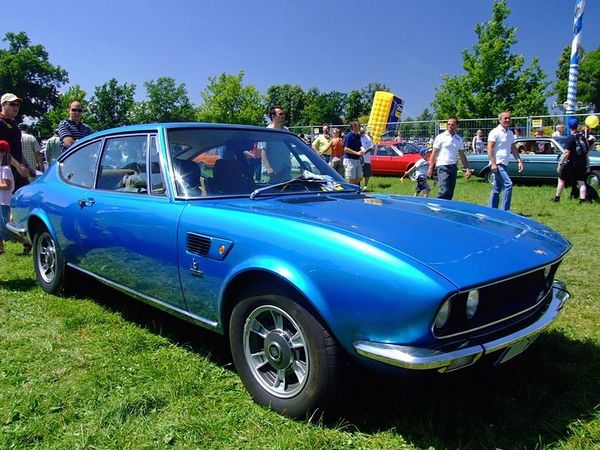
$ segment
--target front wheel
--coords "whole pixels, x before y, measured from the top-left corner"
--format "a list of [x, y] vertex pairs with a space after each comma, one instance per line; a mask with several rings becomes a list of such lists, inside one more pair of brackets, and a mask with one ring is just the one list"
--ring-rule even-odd
[[53, 294], [58, 294], [62, 292], [65, 285], [65, 277], [66, 273], [65, 266], [65, 262], [61, 250], [57, 245], [52, 235], [44, 228], [37, 230], [34, 236], [33, 243], [34, 265], [37, 278], [41, 288], [46, 292]]
[[495, 178], [496, 174], [493, 171], [489, 170], [486, 175], [486, 178], [487, 182], [493, 185], [495, 184]]
[[588, 184], [593, 187], [593, 188], [598, 189], [600, 188], [600, 170], [592, 170], [588, 175], [587, 180], [587, 184]]
[[281, 295], [260, 295], [246, 298], [236, 305], [232, 313], [229, 330], [232, 357], [237, 370], [245, 386], [255, 401], [291, 417], [303, 417], [320, 408], [326, 409], [334, 398], [334, 392], [337, 388], [337, 373], [340, 369], [337, 344], [324, 327], [304, 308], [289, 298]]

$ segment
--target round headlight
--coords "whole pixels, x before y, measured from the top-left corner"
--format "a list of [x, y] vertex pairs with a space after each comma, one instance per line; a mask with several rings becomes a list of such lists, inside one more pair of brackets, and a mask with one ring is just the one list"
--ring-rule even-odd
[[469, 319], [473, 318], [478, 308], [479, 302], [479, 291], [477, 289], [469, 291], [466, 304], [466, 317]]
[[437, 314], [435, 322], [435, 327], [439, 329], [445, 326], [448, 320], [450, 313], [450, 303], [447, 299], [442, 305]]

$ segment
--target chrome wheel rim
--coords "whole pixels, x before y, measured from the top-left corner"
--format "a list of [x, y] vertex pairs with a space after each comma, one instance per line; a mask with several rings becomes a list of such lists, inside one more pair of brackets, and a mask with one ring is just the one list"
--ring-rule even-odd
[[37, 262], [40, 275], [44, 282], [48, 283], [52, 283], [56, 276], [57, 263], [56, 256], [56, 248], [53, 240], [49, 234], [43, 233], [39, 238], [36, 253]]
[[600, 181], [595, 173], [588, 175], [587, 182], [588, 184], [596, 189], [600, 187]]
[[487, 175], [487, 181], [491, 184], [493, 185], [495, 182], [495, 173], [490, 171]]
[[248, 317], [245, 324], [243, 338], [244, 355], [253, 376], [264, 389], [272, 395], [281, 398], [289, 398], [298, 394], [304, 387], [307, 381], [310, 365], [310, 357], [303, 331], [290, 315], [278, 307], [271, 305], [266, 305], [257, 308]]

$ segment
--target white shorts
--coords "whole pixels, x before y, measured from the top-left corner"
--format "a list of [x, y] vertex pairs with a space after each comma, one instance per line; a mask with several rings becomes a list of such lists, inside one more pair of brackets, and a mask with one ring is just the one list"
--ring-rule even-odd
[[344, 158], [343, 165], [344, 165], [345, 177], [346, 179], [351, 180], [361, 178], [363, 175], [362, 167], [360, 159], [356, 159]]

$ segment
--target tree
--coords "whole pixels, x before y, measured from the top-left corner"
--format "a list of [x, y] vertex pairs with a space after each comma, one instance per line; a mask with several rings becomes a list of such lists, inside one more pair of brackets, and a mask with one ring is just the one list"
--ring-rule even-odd
[[147, 100], [135, 104], [131, 112], [130, 123], [171, 122], [179, 122], [194, 121], [196, 117], [196, 113], [187, 95], [185, 84], [176, 85], [175, 79], [168, 77], [162, 77], [154, 81], [149, 81], [144, 83], [147, 93]]
[[273, 85], [268, 88], [266, 98], [267, 107], [274, 106], [281, 106], [286, 112], [286, 126], [311, 125], [303, 122], [303, 111], [306, 105], [306, 95], [301, 87], [297, 85], [283, 84], [285, 85]]
[[15, 33], [8, 32], [3, 40], [8, 43], [8, 50], [0, 50], [0, 92], [11, 92], [24, 99], [25, 101], [20, 109], [20, 116], [24, 115], [36, 120], [42, 117], [49, 109], [58, 105], [59, 101], [59, 88], [68, 82], [68, 73], [59, 66], [54, 66], [49, 62], [48, 53], [42, 45], [33, 45], [25, 32]]
[[135, 84], [126, 85], [128, 84], [119, 85], [116, 79], [112, 78], [107, 82], [102, 85], [95, 88], [94, 96], [91, 98], [89, 107], [90, 111], [88, 118], [88, 124], [96, 131], [128, 124], [131, 118], [130, 113], [135, 104], [134, 97], [136, 87]]
[[253, 125], [259, 125], [263, 123], [264, 105], [263, 97], [253, 85], [243, 86], [244, 71], [240, 71], [237, 75], [228, 75], [224, 73], [218, 77], [209, 78], [209, 85], [201, 94], [203, 101], [198, 110], [198, 120], [205, 122], [234, 123]]
[[533, 58], [529, 66], [523, 70], [525, 60], [523, 56], [510, 54], [511, 46], [516, 43], [516, 28], [507, 26], [503, 23], [511, 13], [504, 0], [494, 0], [492, 19], [487, 22], [475, 25], [478, 42], [472, 46], [472, 51], [466, 50], [462, 52], [464, 74], [452, 76], [444, 75], [442, 85], [437, 88], [433, 105], [439, 117], [447, 117], [451, 115], [457, 115], [461, 118], [495, 117], [502, 110], [508, 109], [516, 116], [523, 115], [544, 114], [546, 110], [545, 103], [547, 86], [546, 75], [541, 69], [537, 58]]
[[310, 88], [306, 95], [306, 104], [302, 112], [302, 120], [304, 125], [319, 125], [323, 123], [340, 124], [342, 120], [343, 107], [345, 103], [345, 99], [346, 95], [338, 91], [334, 91], [327, 93], [322, 93], [316, 88]]
[[[600, 46], [588, 53], [581, 52], [578, 74], [577, 91], [577, 100], [585, 105], [589, 104], [593, 104], [596, 112], [600, 109]], [[558, 67], [556, 73], [556, 80], [554, 85], [552, 91], [557, 97], [557, 103], [561, 104], [566, 101], [567, 96], [571, 47], [566, 45], [558, 61]]]
[[352, 90], [347, 94], [344, 107], [344, 120], [348, 122], [357, 118], [365, 114], [365, 106], [362, 100], [362, 95], [360, 91], [356, 90]]
[[[57, 105], [46, 113], [43, 116], [34, 126], [34, 131], [42, 138], [52, 136], [54, 130], [58, 127], [59, 123], [69, 115], [68, 109], [70, 103], [76, 100], [82, 104], [84, 111], [88, 111], [88, 103], [86, 99], [86, 92], [78, 85], [74, 85], [68, 89], [65, 93], [59, 95], [59, 99]], [[86, 124], [87, 122], [84, 116], [83, 120]]]

